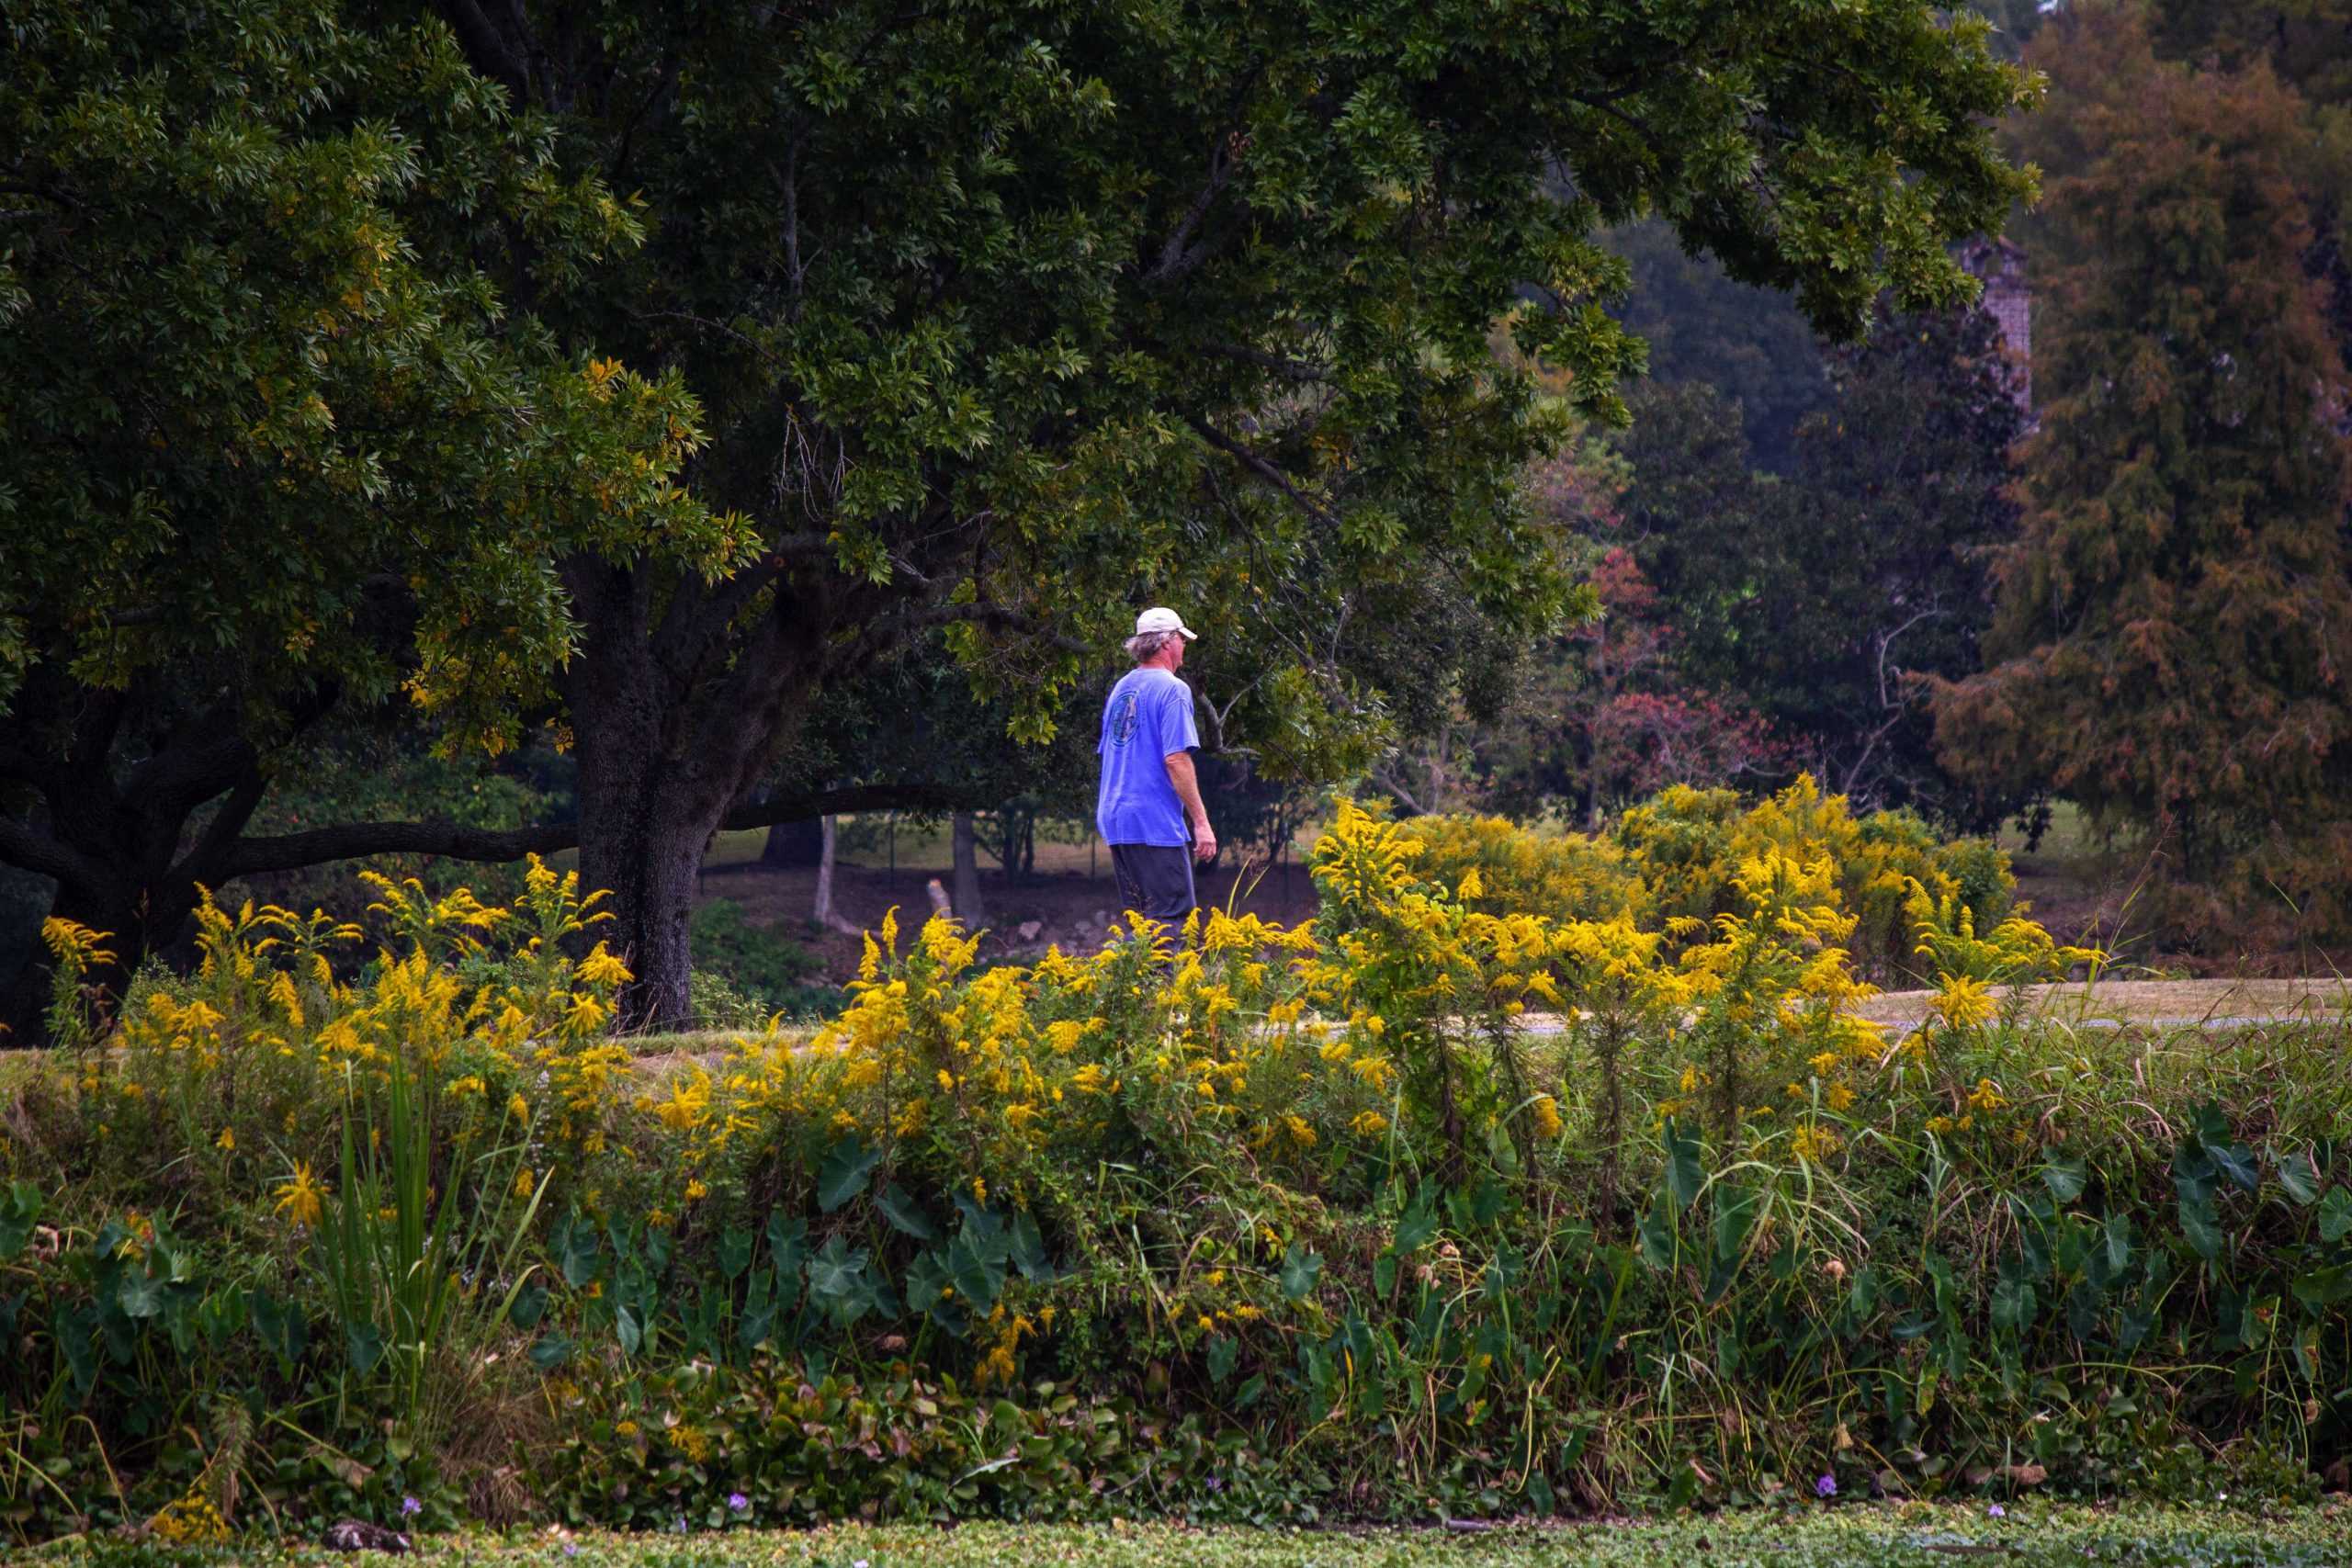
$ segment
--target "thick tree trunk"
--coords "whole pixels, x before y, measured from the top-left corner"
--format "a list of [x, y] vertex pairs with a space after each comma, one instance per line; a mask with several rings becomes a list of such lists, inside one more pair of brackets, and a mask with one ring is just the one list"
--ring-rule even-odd
[[[248, 823], [263, 790], [252, 749], [238, 736], [233, 708], [188, 716], [134, 763], [117, 768], [117, 744], [130, 701], [121, 694], [81, 687], [49, 671], [28, 685], [19, 719], [30, 729], [53, 715], [52, 728], [71, 725], [69, 742], [18, 775], [39, 795], [42, 811], [35, 822], [0, 818], [0, 853], [11, 863], [52, 878], [56, 885], [51, 913], [100, 932], [117, 961], [84, 976], [84, 984], [113, 998], [148, 953], [180, 942], [201, 883], [217, 886], [224, 878], [220, 852]], [[48, 952], [39, 949], [0, 1003], [11, 1043], [30, 1044], [41, 1039], [51, 970]], [[201, 831], [189, 833], [198, 811], [219, 802]]]
[[956, 916], [967, 931], [978, 929], [985, 920], [977, 863], [977, 840], [974, 816], [969, 812], [956, 812], [953, 817], [953, 908]]
[[712, 628], [725, 626], [731, 604], [689, 583], [657, 584], [654, 574], [582, 562], [567, 573], [586, 629], [582, 650], [568, 672], [567, 690], [579, 751], [580, 841], [582, 883], [610, 891], [613, 919], [595, 929], [629, 964], [633, 978], [621, 996], [621, 1026], [632, 1030], [683, 1029], [688, 1025], [689, 922], [700, 859], [731, 807], [760, 781], [780, 744], [800, 722], [824, 659], [823, 619], [770, 613], [731, 654]]
[[[96, 881], [60, 880], [50, 911], [51, 917], [73, 921], [105, 935], [100, 946], [115, 955], [115, 963], [92, 969], [83, 976], [83, 984], [98, 991], [100, 1009], [109, 1009], [141, 962], [152, 952], [169, 949], [181, 941], [197, 899], [194, 883], [185, 874], [164, 874], [145, 885], [126, 866], [119, 874]], [[52, 962], [46, 946], [37, 948], [0, 1000], [0, 1020], [8, 1032], [0, 1035], [0, 1045], [35, 1045], [47, 1040], [46, 1012], [51, 995]]]
[[689, 1028], [690, 919], [699, 864], [732, 793], [709, 776], [716, 760], [684, 754], [669, 739], [675, 709], [609, 668], [574, 690], [574, 710], [579, 746], [580, 853], [582, 890], [604, 890], [613, 919], [593, 929], [629, 967], [633, 977], [621, 995], [621, 1024], [628, 1029], [665, 1030]]
[[690, 814], [645, 809], [655, 802], [594, 795], [582, 789], [582, 886], [610, 891], [613, 919], [595, 926], [594, 934], [623, 957], [633, 976], [620, 1000], [624, 1026], [654, 1031], [689, 1028], [690, 919], [698, 867], [717, 819], [703, 827]]

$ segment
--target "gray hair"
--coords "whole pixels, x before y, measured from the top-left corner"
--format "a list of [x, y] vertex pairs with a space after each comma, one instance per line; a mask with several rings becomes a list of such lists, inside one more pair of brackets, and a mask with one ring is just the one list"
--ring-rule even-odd
[[1182, 634], [1178, 630], [1139, 633], [1126, 639], [1124, 646], [1128, 654], [1138, 663], [1156, 656], [1170, 643], [1181, 640]]

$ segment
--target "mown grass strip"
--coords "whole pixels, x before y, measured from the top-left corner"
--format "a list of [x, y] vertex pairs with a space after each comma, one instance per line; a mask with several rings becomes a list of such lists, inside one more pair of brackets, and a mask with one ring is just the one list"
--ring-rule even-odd
[[[1996, 1518], [1983, 1506], [1910, 1503], [1788, 1512], [1760, 1509], [1653, 1520], [1609, 1520], [1550, 1527], [1322, 1531], [1163, 1524], [1089, 1526], [840, 1527], [807, 1531], [744, 1529], [692, 1537], [551, 1532], [423, 1538], [417, 1556], [427, 1562], [578, 1568], [695, 1568], [764, 1564], [793, 1568], [1475, 1568], [1520, 1563], [1579, 1563], [1600, 1568], [1867, 1568], [1984, 1562], [2021, 1568], [2105, 1562], [2144, 1568], [2312, 1568], [2352, 1562], [2352, 1513], [2341, 1505], [2260, 1511], [2161, 1506], [2120, 1509], [2018, 1504]], [[25, 1556], [25, 1562], [107, 1564], [111, 1568], [228, 1562], [350, 1562], [350, 1557], [310, 1547], [260, 1543], [207, 1551], [102, 1540], [62, 1542]]]

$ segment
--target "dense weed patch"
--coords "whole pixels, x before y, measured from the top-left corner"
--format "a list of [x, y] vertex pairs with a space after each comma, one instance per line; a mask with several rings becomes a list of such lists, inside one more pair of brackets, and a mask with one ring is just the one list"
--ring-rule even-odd
[[[1323, 913], [1296, 931], [1216, 912], [1179, 933], [1140, 921], [1102, 954], [980, 970], [974, 938], [947, 923], [875, 934], [847, 1006], [815, 1033], [747, 1032], [718, 1056], [652, 1077], [604, 1034], [624, 964], [595, 941], [596, 898], [537, 865], [512, 910], [379, 882], [378, 955], [346, 983], [330, 955], [365, 941], [357, 928], [267, 908], [204, 909], [198, 972], [141, 984], [108, 1029], [83, 1015], [69, 975], [101, 935], [58, 928], [60, 1055], [8, 1108], [0, 1234], [0, 1510], [22, 1537], [119, 1522], [196, 1543], [239, 1525], [354, 1512], [434, 1527], [469, 1517], [695, 1530], [820, 1519], [1172, 1517], [1204, 1522], [1553, 1514], [1635, 1505], [1919, 1497], [2304, 1495], [2344, 1457], [2352, 1403], [2352, 1205], [2340, 1155], [2352, 1085], [2340, 1032], [2301, 1027], [2156, 1039], [2018, 1021], [2007, 988], [2098, 964], [2009, 908], [2005, 868], [1936, 849], [1925, 874], [1807, 785], [1738, 817], [1673, 805], [1685, 847], [1513, 844], [1482, 824], [1396, 825], [1344, 805], [1314, 856]], [[1926, 1024], [1896, 1033], [1853, 1010], [1871, 991], [1849, 947], [1899, 874], [1905, 966], [1938, 990]], [[1558, 897], [1558, 878], [1600, 863], [1624, 897]]]

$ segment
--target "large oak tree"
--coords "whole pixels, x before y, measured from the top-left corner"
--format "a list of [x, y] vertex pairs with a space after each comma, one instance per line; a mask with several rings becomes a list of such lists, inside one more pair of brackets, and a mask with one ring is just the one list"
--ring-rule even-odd
[[[567, 168], [645, 197], [655, 237], [620, 274], [538, 301], [571, 341], [682, 371], [708, 411], [713, 439], [693, 478], [710, 502], [758, 520], [757, 562], [718, 584], [662, 566], [581, 558], [562, 574], [585, 638], [563, 687], [581, 756], [582, 867], [616, 891], [616, 937], [639, 968], [638, 1015], [673, 1018], [684, 1005], [686, 901], [696, 859], [831, 682], [918, 630], [944, 625], [981, 690], [1017, 698], [1034, 732], [1138, 601], [1173, 600], [1218, 628], [1193, 671], [1216, 719], [1269, 745], [1378, 712], [1401, 691], [1443, 686], [1457, 648], [1544, 630], [1567, 602], [1557, 539], [1518, 510], [1513, 476], [1563, 428], [1521, 374], [1494, 367], [1487, 334], [1517, 302], [1519, 350], [1569, 372], [1572, 403], [1608, 413], [1639, 349], [1602, 310], [1624, 273], [1591, 239], [1600, 226], [1654, 212], [1744, 280], [1793, 290], [1818, 325], [1850, 331], [1885, 288], [1914, 305], [1951, 302], [1968, 289], [1945, 245], [1999, 224], [2021, 186], [1985, 130], [2025, 89], [1984, 51], [1981, 28], [1911, 0], [1823, 8], [1777, 0], [1644, 5], [1408, 3], [647, 5], [640, 0], [438, 0], [477, 68], [560, 125]], [[1369, 675], [1350, 662], [1368, 632], [1402, 626], [1430, 635], [1385, 637], [1392, 666]], [[1487, 617], [1459, 642], [1431, 600]]]
[[655, 383], [568, 349], [504, 306], [495, 283], [469, 260], [504, 233], [530, 235], [531, 267], [505, 280], [517, 290], [569, 282], [639, 238], [639, 223], [592, 177], [559, 171], [548, 139], [467, 66], [442, 23], [355, 29], [324, 0], [233, 0], [168, 6], [28, 3], [9, 8], [9, 64], [0, 75], [0, 860], [55, 880], [55, 911], [109, 932], [126, 964], [180, 930], [199, 885], [320, 859], [318, 843], [247, 832], [287, 745], [336, 709], [413, 705], [453, 740], [504, 744], [570, 652], [576, 630], [557, 561], [660, 561], [687, 580], [730, 566], [743, 535], [673, 482], [698, 438], [696, 408], [675, 376]]

